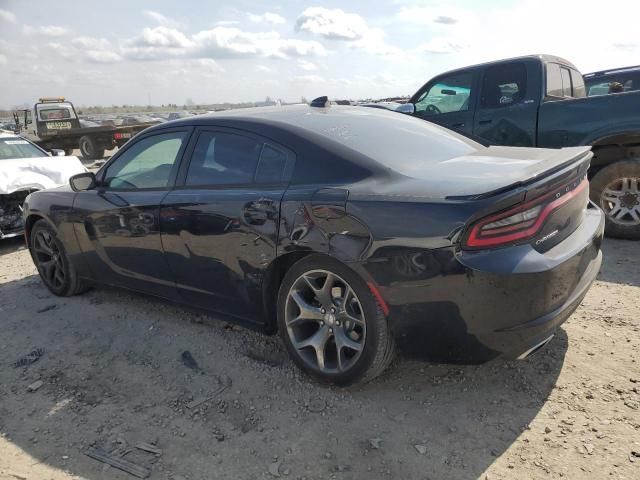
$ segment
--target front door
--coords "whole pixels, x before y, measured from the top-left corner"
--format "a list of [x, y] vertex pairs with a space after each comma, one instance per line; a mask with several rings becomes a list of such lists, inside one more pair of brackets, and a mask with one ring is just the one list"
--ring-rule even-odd
[[80, 243], [87, 254], [92, 275], [100, 281], [155, 294], [169, 298], [178, 298], [171, 272], [164, 257], [160, 234], [160, 204], [175, 182], [181, 154], [188, 140], [189, 130], [180, 129], [151, 135], [138, 139], [119, 154], [100, 176], [100, 186], [95, 189], [77, 193], [74, 205], [75, 211], [84, 221], [78, 232]]
[[261, 310], [263, 277], [267, 266], [275, 259], [279, 220], [280, 201], [285, 191], [293, 160], [293, 154], [287, 150], [253, 135], [228, 129], [201, 129], [187, 155], [191, 157], [181, 172], [178, 186], [162, 201], [161, 216], [162, 239], [166, 257], [184, 301], [197, 306], [221, 311], [253, 320]]
[[540, 95], [537, 87], [527, 80], [535, 77], [527, 72], [528, 64], [524, 62], [512, 62], [497, 65], [486, 68], [483, 76], [480, 99], [474, 122], [474, 135], [486, 141], [491, 145], [520, 146], [535, 146], [536, 138], [538, 100]]
[[475, 97], [474, 78], [475, 74], [471, 72], [446, 75], [433, 80], [414, 95], [411, 101], [415, 106], [414, 116], [433, 122], [465, 134], [471, 134], [473, 126], [473, 104]]

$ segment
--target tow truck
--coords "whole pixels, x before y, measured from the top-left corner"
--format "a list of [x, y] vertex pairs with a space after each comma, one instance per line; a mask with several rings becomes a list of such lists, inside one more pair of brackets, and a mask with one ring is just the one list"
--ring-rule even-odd
[[16, 127], [16, 132], [46, 150], [57, 149], [64, 150], [66, 155], [71, 155], [73, 149], [79, 148], [84, 159], [93, 160], [103, 158], [105, 150], [123, 146], [132, 136], [148, 127], [152, 123], [123, 126], [108, 126], [82, 127], [74, 105], [63, 97], [41, 97], [32, 109], [15, 110], [13, 114]]

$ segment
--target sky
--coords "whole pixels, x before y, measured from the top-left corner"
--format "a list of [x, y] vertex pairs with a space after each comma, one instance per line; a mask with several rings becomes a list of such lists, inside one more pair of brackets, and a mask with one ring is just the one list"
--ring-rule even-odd
[[584, 72], [640, 63], [640, 37], [637, 33], [640, 1], [546, 0], [419, 1], [415, 0], [313, 2], [289, 0], [256, 1], [130, 0], [89, 1], [85, 0], [0, 0], [0, 109], [33, 103], [41, 96], [64, 96], [78, 105], [102, 105], [186, 103], [189, 98], [196, 104], [263, 100], [267, 97], [292, 101], [326, 95], [332, 98], [376, 98], [411, 94], [434, 75], [450, 69], [502, 58], [544, 52], [565, 57]]

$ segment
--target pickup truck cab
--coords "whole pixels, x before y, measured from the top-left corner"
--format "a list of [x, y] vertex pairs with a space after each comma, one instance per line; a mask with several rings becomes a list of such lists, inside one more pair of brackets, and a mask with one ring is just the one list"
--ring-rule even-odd
[[428, 82], [397, 110], [453, 129], [491, 145], [499, 145], [554, 148], [573, 146], [592, 146], [594, 156], [589, 173], [591, 184], [591, 199], [606, 212], [607, 234], [625, 238], [640, 238], [640, 90], [588, 97], [583, 76], [573, 64], [559, 57], [548, 55], [531, 55], [462, 68], [439, 75]]

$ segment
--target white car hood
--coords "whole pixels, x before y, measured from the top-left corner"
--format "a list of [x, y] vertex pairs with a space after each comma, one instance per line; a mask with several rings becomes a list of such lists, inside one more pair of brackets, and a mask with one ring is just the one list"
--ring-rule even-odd
[[76, 156], [57, 156], [51, 157], [25, 158], [0, 160], [0, 194], [9, 194], [19, 190], [30, 189], [43, 189], [57, 187], [68, 183], [70, 177], [79, 173], [83, 173], [87, 170]]

